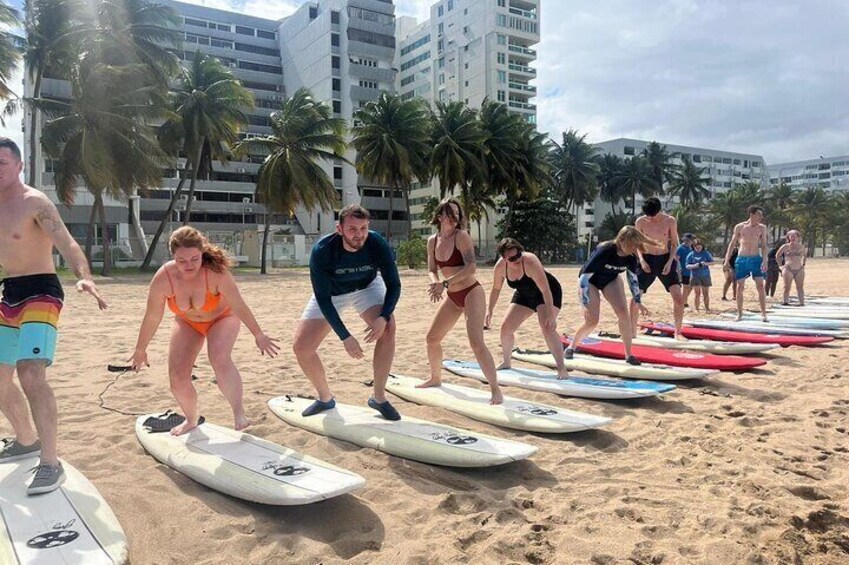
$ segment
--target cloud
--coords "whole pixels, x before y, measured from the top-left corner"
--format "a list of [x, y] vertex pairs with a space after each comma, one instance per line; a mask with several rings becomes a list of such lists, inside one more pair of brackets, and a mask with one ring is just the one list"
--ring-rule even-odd
[[844, 71], [849, 53], [846, 31], [849, 27], [849, 4], [836, 0], [806, 2], [751, 0], [661, 0], [651, 3], [635, 3], [628, 0], [600, 0], [592, 2], [544, 4], [542, 12], [542, 39], [538, 49], [539, 128], [557, 138], [564, 129], [574, 128], [588, 134], [588, 139], [595, 142], [616, 137], [630, 137], [760, 154], [770, 163], [849, 153], [846, 133], [849, 117], [844, 95], [849, 91], [849, 75]]

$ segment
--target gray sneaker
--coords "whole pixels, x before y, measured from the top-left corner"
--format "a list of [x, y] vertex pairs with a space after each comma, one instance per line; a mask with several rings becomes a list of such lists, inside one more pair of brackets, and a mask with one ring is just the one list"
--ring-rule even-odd
[[60, 487], [65, 479], [65, 473], [61, 463], [57, 465], [40, 465], [36, 468], [35, 473], [28, 486], [27, 493], [29, 495], [48, 493], [53, 491]]
[[0, 464], [3, 463], [15, 461], [40, 455], [41, 447], [39, 439], [33, 445], [25, 446], [19, 443], [14, 439], [3, 439], [0, 449]]

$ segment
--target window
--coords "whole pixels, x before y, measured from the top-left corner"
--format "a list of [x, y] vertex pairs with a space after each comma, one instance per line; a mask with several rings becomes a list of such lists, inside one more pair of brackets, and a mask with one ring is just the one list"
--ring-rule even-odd
[[237, 42], [235, 45], [235, 50], [240, 51], [253, 53], [271, 56], [279, 57], [280, 55], [278, 49], [263, 47], [247, 44]]
[[257, 36], [257, 37], [267, 39], [275, 40], [276, 38], [276, 33], [258, 29], [256, 32]]
[[467, 61], [464, 65], [464, 69], [467, 70], [469, 69], [469, 64]]
[[332, 33], [331, 36], [331, 46], [338, 47], [340, 46], [340, 34], [336, 33]]
[[362, 88], [378, 89], [378, 83], [374, 81], [363, 80], [359, 80], [359, 86], [364, 87]]
[[340, 13], [337, 11], [331, 11], [331, 23], [334, 24], [339, 24], [340, 22]]
[[437, 17], [442, 17], [444, 13], [444, 7], [441, 5], [437, 7]]
[[393, 49], [395, 48], [395, 37], [392, 35], [381, 34], [353, 28], [347, 28], [347, 36], [349, 41], [356, 41]]
[[333, 69], [340, 69], [341, 67], [341, 58], [338, 56], [332, 56], [331, 59], [331, 65]]
[[355, 18], [377, 23], [383, 25], [390, 26], [394, 26], [395, 22], [395, 19], [393, 15], [374, 11], [367, 9], [348, 6], [348, 12], [349, 16]]
[[242, 81], [242, 85], [246, 88], [257, 90], [277, 92], [281, 91], [284, 88], [280, 85], [277, 85], [266, 83], [250, 81]]
[[269, 118], [265, 116], [258, 116], [248, 115], [248, 122], [252, 125], [262, 126], [269, 127], [271, 126], [271, 122]]
[[315, 6], [310, 6], [309, 9], [309, 16], [311, 20], [317, 18], [318, 14], [318, 8]]
[[447, 7], [448, 11], [452, 11], [454, 7], [454, 0], [448, 0]]
[[428, 34], [419, 39], [407, 46], [401, 49], [400, 53], [402, 57], [422, 46], [428, 43], [432, 37]]
[[503, 102], [506, 100], [506, 96], [505, 91], [499, 90], [497, 92], [497, 99], [499, 102]]
[[341, 101], [339, 100], [333, 100], [332, 102], [332, 106], [333, 112], [337, 114], [341, 113]]
[[184, 18], [184, 23], [187, 25], [206, 28], [207, 26], [206, 22], [205, 21], [189, 18]]
[[739, 159], [734, 159], [733, 162], [734, 165], [741, 165], [741, 160]]
[[439, 78], [439, 84], [442, 85], [445, 83], [445, 77], [444, 73], [440, 73]]
[[501, 27], [507, 27], [507, 19], [506, 15], [502, 14], [497, 14], [497, 25]]
[[505, 84], [507, 81], [507, 73], [504, 71], [499, 71], [501, 70], [497, 71], [498, 81], [501, 84]]
[[464, 86], [467, 87], [469, 86], [469, 82], [467, 79], [464, 83]]
[[444, 68], [444, 57], [440, 57], [437, 62], [437, 68]]
[[333, 171], [333, 178], [337, 180], [342, 180], [343, 176], [343, 167], [341, 166], [334, 166]]
[[[231, 26], [228, 24], [216, 24], [215, 28], [213, 29], [217, 29], [219, 31], [231, 32]], [[212, 25], [209, 26], [212, 27]]]
[[425, 52], [420, 55], [406, 62], [401, 65], [401, 71], [405, 71], [411, 68], [424, 61], [428, 60], [430, 56], [430, 52]]
[[624, 149], [624, 154], [627, 155], [634, 156], [636, 152], [635, 153], [635, 148], [632, 146], [625, 146]]
[[506, 0], [497, 0], [497, 6], [500, 7], [505, 7], [506, 5]]
[[443, 22], [439, 22], [438, 25], [438, 34], [441, 35], [444, 33], [444, 24]]
[[463, 33], [469, 33], [469, 26], [463, 26]]
[[341, 79], [337, 78], [333, 78], [332, 81], [332, 91], [337, 92], [341, 91]]
[[468, 15], [468, 8], [465, 8], [464, 11], [464, 15]]
[[234, 49], [234, 42], [230, 41], [223, 40], [212, 38], [210, 43], [213, 47], [217, 47], [230, 49]]
[[507, 36], [502, 34], [497, 34], [497, 41], [498, 45], [507, 45]]
[[262, 64], [245, 61], [238, 61], [238, 68], [242, 69], [275, 74], [282, 75], [282, 67]]
[[254, 36], [255, 32], [254, 28], [236, 25], [235, 28], [236, 33], [238, 34], [250, 36]]
[[497, 63], [500, 64], [506, 64], [506, 57], [505, 53], [503, 53], [499, 52], [498, 54], [497, 52]]
[[411, 75], [401, 79], [400, 84], [402, 87], [414, 82], [415, 78], [415, 75]]

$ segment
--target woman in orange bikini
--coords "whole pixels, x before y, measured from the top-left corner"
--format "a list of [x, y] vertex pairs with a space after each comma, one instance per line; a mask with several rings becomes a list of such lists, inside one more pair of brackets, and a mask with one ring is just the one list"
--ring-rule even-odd
[[[453, 198], [446, 198], [438, 205], [431, 223], [438, 226], [438, 232], [427, 240], [428, 266], [430, 282], [429, 293], [432, 302], [442, 301], [434, 317], [427, 335], [427, 349], [431, 378], [420, 387], [440, 387], [443, 355], [441, 342], [454, 326], [461, 315], [465, 313], [467, 332], [471, 348], [490, 385], [492, 404], [500, 404], [503, 400], [497, 381], [495, 364], [490, 351], [485, 343], [483, 330], [486, 311], [486, 300], [485, 291], [475, 277], [476, 268], [474, 246], [470, 236], [465, 230], [465, 217], [459, 202]], [[442, 302], [443, 291], [447, 291], [447, 299]], [[440, 282], [439, 275], [440, 269], [444, 278]]]
[[223, 250], [212, 244], [196, 229], [185, 226], [173, 232], [169, 241], [169, 248], [173, 258], [159, 269], [151, 281], [146, 309], [133, 356], [129, 360], [132, 368], [136, 370], [149, 365], [146, 350], [161, 322], [166, 304], [175, 315], [169, 350], [169, 374], [171, 390], [185, 415], [185, 421], [171, 429], [172, 435], [181, 435], [196, 427], [199, 419], [196, 393], [191, 378], [193, 365], [203, 345], [207, 340], [207, 353], [219, 387], [233, 410], [235, 430], [241, 430], [251, 425], [243, 410], [242, 381], [238, 370], [232, 360], [231, 353], [242, 322], [246, 325], [253, 335], [261, 353], [274, 357], [279, 349], [274, 340], [263, 333], [250, 309], [245, 303], [229, 270], [230, 261]]

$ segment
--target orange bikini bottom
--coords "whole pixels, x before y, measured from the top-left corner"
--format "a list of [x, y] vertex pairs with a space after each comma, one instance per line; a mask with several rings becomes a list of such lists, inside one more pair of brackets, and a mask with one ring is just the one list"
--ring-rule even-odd
[[224, 318], [232, 315], [232, 310], [228, 306], [221, 314], [211, 321], [201, 322], [189, 320], [183, 317], [178, 317], [184, 322], [196, 331], [203, 336], [207, 336], [210, 329], [215, 323]]

